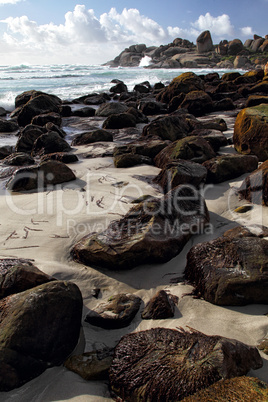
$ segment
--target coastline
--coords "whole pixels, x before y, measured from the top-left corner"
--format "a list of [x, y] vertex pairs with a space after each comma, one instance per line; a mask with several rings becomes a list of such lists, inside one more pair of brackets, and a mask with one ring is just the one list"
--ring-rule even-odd
[[[79, 163], [67, 164], [74, 172], [77, 180], [46, 190], [21, 194], [11, 193], [4, 187], [6, 179], [0, 181], [1, 191], [0, 208], [2, 212], [0, 232], [1, 258], [20, 258], [31, 259], [39, 269], [59, 280], [71, 281], [77, 284], [82, 293], [84, 306], [83, 311], [82, 328], [79, 343], [73, 354], [87, 352], [96, 347], [106, 346], [114, 347], [124, 334], [161, 326], [167, 328], [190, 327], [209, 335], [221, 335], [256, 347], [267, 334], [268, 327], [267, 316], [267, 305], [250, 305], [239, 307], [221, 307], [191, 296], [192, 286], [181, 281], [186, 263], [186, 256], [191, 247], [198, 243], [214, 239], [236, 225], [250, 226], [257, 224], [268, 226], [268, 207], [255, 205], [252, 209], [241, 216], [233, 211], [239, 206], [248, 204], [247, 201], [239, 199], [234, 190], [239, 187], [246, 175], [218, 184], [210, 185], [205, 193], [205, 199], [209, 210], [213, 233], [193, 236], [180, 254], [167, 263], [162, 264], [144, 265], [125, 271], [111, 271], [90, 267], [74, 262], [69, 255], [74, 244], [88, 232], [100, 231], [112, 221], [127, 213], [132, 206], [131, 202], [142, 195], [162, 196], [162, 192], [150, 180], [161, 171], [155, 166], [144, 165], [126, 168], [115, 168], [112, 156], [87, 158], [87, 154], [98, 153], [98, 147], [92, 145], [74, 146], [72, 152], [79, 156]], [[81, 402], [88, 401], [112, 401], [106, 381], [87, 381], [62, 366], [48, 369], [40, 376], [12, 391], [0, 393], [0, 399], [6, 402], [16, 401], [25, 402], [65, 401], [70, 400]], [[121, 292], [135, 294], [142, 299], [142, 308], [128, 327], [116, 330], [104, 330], [83, 322], [88, 309], [94, 309], [100, 300]], [[141, 320], [140, 312], [153, 295], [162, 289], [179, 298], [174, 318], [162, 320]], [[224, 134], [228, 138], [232, 137], [235, 117], [233, 112], [215, 112], [200, 119], [206, 119], [217, 116], [225, 119], [228, 129]], [[248, 374], [264, 381], [268, 379], [268, 356], [260, 351], [264, 364], [262, 368]], [[82, 118], [79, 123], [84, 126], [84, 130], [101, 125], [104, 119]], [[228, 145], [220, 149], [220, 153], [235, 153], [233, 145]], [[101, 288], [101, 294], [98, 300], [91, 296], [93, 288]], [[113, 145], [123, 144], [120, 135]], [[91, 190], [85, 194], [81, 190], [86, 186]], [[118, 188], [112, 185], [119, 183], [128, 183]], [[64, 117], [62, 127], [65, 128], [68, 120]], [[107, 148], [107, 143], [100, 143], [101, 147]], [[29, 229], [26, 237], [25, 227]]]

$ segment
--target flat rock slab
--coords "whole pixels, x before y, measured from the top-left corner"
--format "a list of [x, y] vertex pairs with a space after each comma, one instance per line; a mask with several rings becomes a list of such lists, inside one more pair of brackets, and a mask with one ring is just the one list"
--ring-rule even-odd
[[140, 307], [141, 301], [139, 297], [132, 294], [119, 294], [109, 298], [106, 302], [100, 303], [95, 309], [88, 312], [86, 316], [85, 321], [95, 326], [101, 327], [107, 329], [116, 329], [125, 327], [129, 325], [137, 313]]
[[261, 368], [263, 363], [257, 348], [246, 345], [238, 341], [218, 336], [208, 336], [200, 332], [193, 330], [189, 332], [182, 329], [177, 330], [162, 328], [155, 328], [145, 331], [128, 334], [122, 337], [116, 348], [112, 364], [110, 368], [110, 386], [114, 396], [123, 400], [144, 401], [178, 401], [220, 380], [236, 376], [245, 375], [251, 368], [256, 369]]
[[204, 200], [196, 189], [183, 186], [178, 186], [161, 198], [148, 199], [136, 205], [120, 220], [111, 222], [107, 229], [102, 232], [88, 235], [75, 244], [71, 252], [74, 259], [89, 266], [104, 267], [112, 270], [129, 269], [140, 264], [165, 262], [176, 256], [183, 248], [192, 235], [204, 231], [209, 221], [208, 211]]
[[257, 237], [244, 228], [235, 229], [235, 235], [232, 235], [233, 231], [226, 232], [223, 236], [211, 241], [198, 244], [191, 248], [187, 256], [187, 264], [185, 270], [185, 277], [195, 288], [195, 294], [216, 305], [244, 305], [252, 303], [263, 304], [268, 304], [268, 241], [262, 238]]

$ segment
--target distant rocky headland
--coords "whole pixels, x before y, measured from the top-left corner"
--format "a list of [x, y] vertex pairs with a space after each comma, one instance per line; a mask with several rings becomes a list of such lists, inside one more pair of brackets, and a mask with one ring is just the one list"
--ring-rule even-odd
[[200, 34], [196, 40], [196, 45], [188, 40], [179, 38], [175, 38], [173, 42], [166, 45], [148, 47], [144, 44], [137, 44], [123, 50], [115, 59], [104, 64], [113, 67], [135, 67], [140, 65], [142, 58], [148, 57], [146, 68], [222, 68], [226, 69], [241, 68], [247, 70], [262, 68], [268, 61], [268, 34], [264, 38], [254, 34], [253, 39], [247, 39], [243, 45], [241, 39], [234, 39], [230, 41], [224, 40], [214, 46], [210, 31], [205, 31]]

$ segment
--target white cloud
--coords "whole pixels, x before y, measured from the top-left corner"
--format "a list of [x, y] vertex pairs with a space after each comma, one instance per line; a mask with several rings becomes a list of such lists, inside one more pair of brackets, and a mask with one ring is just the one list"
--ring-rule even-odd
[[245, 36], [253, 36], [254, 34], [252, 27], [246, 26], [248, 27], [244, 27], [240, 29], [242, 35]]
[[6, 31], [0, 40], [0, 54], [2, 63], [9, 63], [11, 54], [17, 54], [17, 58], [24, 57], [24, 61], [31, 63], [90, 63], [95, 64], [102, 63], [115, 57], [126, 47], [138, 43], [144, 43], [148, 46], [166, 44], [178, 37], [194, 41], [203, 30], [208, 29], [216, 35], [231, 34], [233, 28], [227, 15], [223, 15], [215, 18], [208, 13], [204, 16], [200, 16], [198, 20], [192, 24], [188, 30], [170, 26], [165, 29], [155, 21], [143, 15], [136, 9], [125, 9], [119, 14], [115, 8], [111, 8], [108, 13], [103, 13], [98, 19], [95, 15], [94, 10], [88, 9], [83, 5], [76, 5], [73, 11], [66, 12], [64, 23], [57, 25], [52, 22], [47, 24], [39, 25], [35, 21], [31, 21], [27, 16], [15, 17], [10, 17], [0, 21], [6, 24]]
[[233, 34], [234, 28], [231, 24], [229, 16], [226, 14], [222, 14], [221, 16], [215, 17], [213, 17], [209, 12], [204, 15], [200, 15], [198, 19], [198, 20], [193, 23], [192, 22], [192, 26], [202, 31], [206, 30], [210, 30], [211, 33], [216, 35], [220, 37], [222, 37], [225, 35], [232, 36]]
[[0, 5], [13, 4], [15, 4], [21, 1], [24, 1], [22, 0], [0, 0]]

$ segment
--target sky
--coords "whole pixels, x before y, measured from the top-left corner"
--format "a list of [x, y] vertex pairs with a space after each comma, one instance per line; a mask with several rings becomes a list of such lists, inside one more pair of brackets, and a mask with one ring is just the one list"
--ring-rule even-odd
[[231, 40], [238, 37], [242, 42], [256, 34], [264, 37], [268, 32], [267, 20], [268, 14], [268, 0], [151, 0], [83, 0], [79, 3], [75, 0], [0, 0], [0, 65], [41, 64], [102, 64], [114, 58], [123, 50], [133, 44], [144, 43], [148, 46], [166, 44], [171, 42], [178, 37], [189, 40], [195, 43], [199, 34], [205, 30], [210, 30], [214, 45], [224, 39]]

